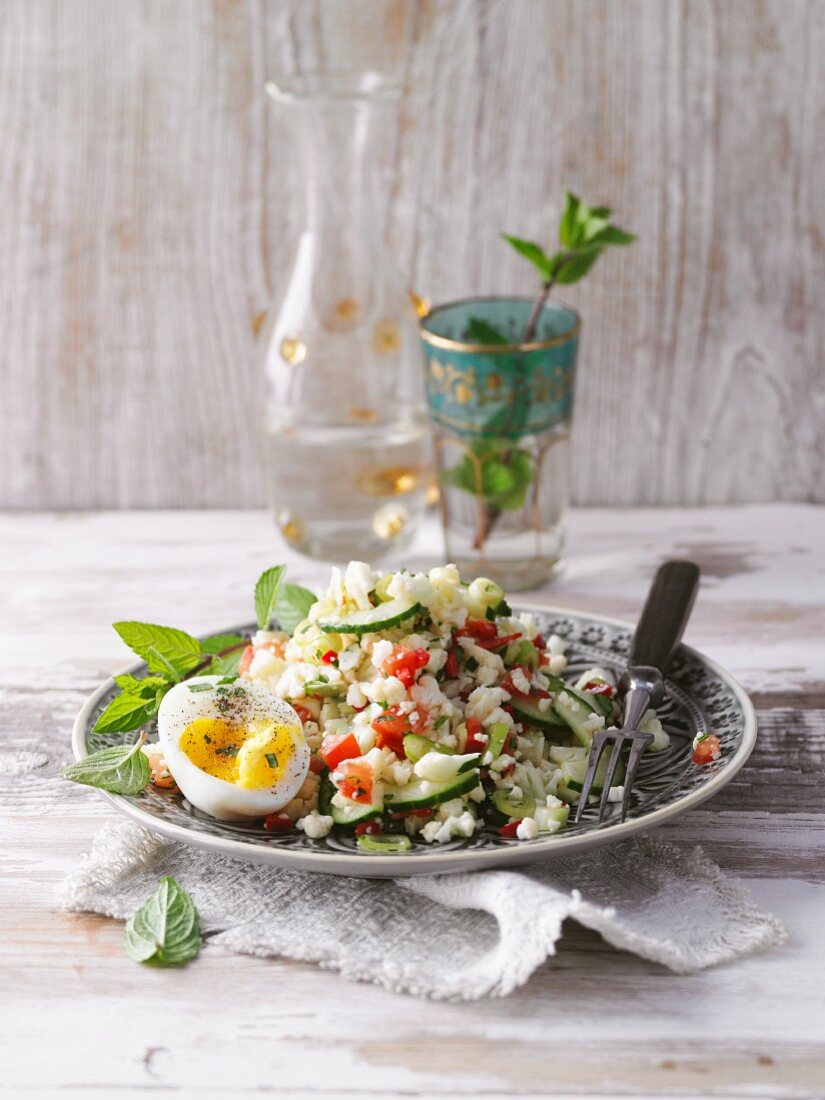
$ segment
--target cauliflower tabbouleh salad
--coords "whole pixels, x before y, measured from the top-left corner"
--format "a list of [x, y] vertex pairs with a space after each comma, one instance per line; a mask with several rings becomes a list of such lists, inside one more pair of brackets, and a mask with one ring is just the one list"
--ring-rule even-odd
[[[525, 841], [562, 829], [581, 789], [592, 732], [610, 725], [616, 713], [614, 678], [605, 669], [591, 668], [570, 685], [562, 678], [567, 662], [561, 637], [541, 637], [531, 614], [513, 616], [500, 586], [483, 578], [464, 585], [454, 564], [432, 569], [429, 573], [377, 573], [361, 562], [351, 562], [344, 571], [333, 569], [331, 583], [292, 634], [259, 630], [241, 658], [239, 675], [292, 704], [300, 719], [312, 754], [311, 769], [297, 795], [268, 825], [273, 828], [297, 826], [310, 838], [325, 837], [334, 827], [356, 833], [361, 847], [405, 850], [413, 837], [436, 845], [492, 825], [505, 836]], [[669, 739], [653, 711], [649, 711], [641, 728], [654, 734], [653, 751], [665, 748]], [[609, 797], [620, 802], [624, 790], [617, 785]]]
[[[439, 845], [487, 828], [515, 841], [528, 841], [561, 831], [582, 790], [593, 732], [612, 726], [620, 714], [615, 678], [601, 667], [570, 678], [562, 638], [541, 636], [531, 613], [513, 614], [500, 587], [486, 578], [463, 584], [454, 564], [421, 573], [378, 573], [362, 562], [351, 562], [344, 571], [333, 569], [329, 588], [319, 595], [283, 581], [283, 565], [263, 573], [254, 591], [259, 630], [252, 638], [226, 633], [201, 641], [179, 629], [138, 622], [117, 622], [114, 629], [148, 665], [147, 676], [115, 676], [119, 692], [96, 718], [97, 734], [140, 730], [156, 716], [159, 741], [148, 745], [143, 731], [133, 743], [109, 746], [63, 769], [64, 777], [123, 795], [139, 795], [150, 783], [174, 796], [179, 790], [194, 808], [223, 821], [259, 821], [273, 835], [297, 829], [315, 841], [334, 831], [355, 836], [359, 849], [403, 853], [416, 843]], [[698, 765], [712, 764], [722, 751], [718, 737], [703, 732], [694, 743], [692, 761]], [[664, 750], [669, 740], [654, 710], [648, 710], [639, 728], [653, 735], [650, 751]], [[601, 796], [610, 754], [605, 753], [592, 786], [593, 798]], [[620, 763], [608, 800], [620, 802], [624, 793]], [[292, 632], [269, 629], [274, 618]]]

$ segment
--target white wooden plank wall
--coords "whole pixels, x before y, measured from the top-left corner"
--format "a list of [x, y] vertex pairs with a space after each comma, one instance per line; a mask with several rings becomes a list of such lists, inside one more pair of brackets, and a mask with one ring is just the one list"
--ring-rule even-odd
[[530, 275], [497, 239], [500, 229], [545, 238], [564, 183], [612, 204], [642, 242], [604, 259], [586, 283], [566, 295], [585, 315], [575, 450], [575, 499], [581, 503], [660, 504], [825, 499], [825, 5], [819, 0], [423, 0], [419, 2], [279, 0], [1, 0], [0, 25], [0, 506], [77, 508], [254, 505], [261, 503], [247, 403], [252, 368], [253, 329], [288, 261], [295, 163], [284, 130], [262, 100], [263, 80], [277, 69], [365, 63], [403, 72], [407, 84], [392, 226], [401, 264], [421, 291], [436, 299], [473, 292], [530, 291]]

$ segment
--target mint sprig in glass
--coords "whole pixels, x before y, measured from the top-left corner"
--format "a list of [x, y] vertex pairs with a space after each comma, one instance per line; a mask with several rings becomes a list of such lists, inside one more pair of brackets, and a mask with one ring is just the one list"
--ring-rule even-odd
[[508, 235], [503, 238], [537, 269], [541, 282], [536, 298], [480, 298], [437, 306], [421, 321], [429, 407], [435, 427], [447, 552], [468, 573], [488, 573], [508, 587], [528, 587], [546, 580], [560, 558], [568, 487], [569, 432], [580, 321], [575, 311], [550, 298], [553, 287], [581, 280], [608, 246], [630, 244], [635, 237], [612, 223], [609, 207], [591, 207], [568, 191], [558, 230], [559, 249], [550, 253], [535, 242]]

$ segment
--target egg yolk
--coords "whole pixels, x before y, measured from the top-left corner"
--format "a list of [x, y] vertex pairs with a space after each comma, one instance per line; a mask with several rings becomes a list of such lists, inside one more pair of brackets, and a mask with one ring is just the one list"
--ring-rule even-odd
[[283, 725], [271, 719], [254, 719], [244, 726], [219, 718], [197, 718], [184, 728], [179, 741], [180, 748], [194, 765], [211, 776], [247, 789], [259, 789], [271, 787], [283, 778], [288, 763], [295, 753], [296, 737], [302, 736], [302, 731], [297, 727]]

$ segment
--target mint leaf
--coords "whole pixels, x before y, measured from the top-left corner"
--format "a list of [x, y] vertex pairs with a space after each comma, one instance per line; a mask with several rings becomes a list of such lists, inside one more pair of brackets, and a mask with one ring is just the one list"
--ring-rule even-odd
[[158, 705], [157, 691], [152, 698], [123, 693], [115, 697], [97, 719], [93, 732], [128, 732], [139, 728], [157, 713]]
[[492, 325], [480, 318], [470, 318], [466, 330], [466, 337], [475, 341], [481, 344], [490, 345], [506, 345], [511, 342]]
[[580, 201], [572, 192], [566, 191], [564, 205], [558, 233], [560, 243], [567, 249], [573, 249], [580, 243], [581, 231], [579, 220]]
[[531, 455], [523, 450], [516, 450], [510, 453], [508, 467], [512, 482], [511, 489], [503, 498], [498, 500], [496, 505], [503, 510], [515, 511], [523, 507], [525, 503], [527, 492], [533, 477], [533, 460]]
[[268, 569], [261, 575], [256, 584], [254, 598], [255, 608], [258, 625], [261, 630], [268, 629], [274, 613], [276, 597], [286, 568], [286, 565], [278, 565]]
[[219, 634], [211, 637], [202, 642], [201, 647], [204, 654], [216, 654], [228, 648], [247, 644], [248, 639], [238, 634]]
[[166, 876], [160, 882], [155, 892], [147, 901], [127, 922], [124, 935], [126, 953], [133, 960], [151, 965], [162, 966], [182, 965], [196, 956], [200, 950], [201, 938], [199, 914], [190, 897], [173, 878]]
[[142, 734], [133, 746], [122, 745], [103, 749], [62, 769], [61, 776], [65, 779], [123, 795], [135, 795], [143, 791], [149, 782], [150, 768], [147, 756], [140, 750], [145, 738]]
[[136, 653], [147, 662], [152, 671], [168, 673], [170, 665], [175, 676], [179, 678], [192, 671], [201, 660], [201, 647], [199, 642], [186, 632], [169, 627], [153, 624], [131, 621], [124, 621], [113, 624], [114, 628], [126, 644]]
[[555, 276], [555, 281], [564, 285], [568, 285], [578, 281], [587, 273], [596, 261], [601, 253], [601, 249], [596, 248], [575, 253], [560, 266]]
[[616, 226], [608, 224], [587, 240], [591, 245], [629, 245], [637, 240], [636, 235], [627, 232]]
[[316, 596], [311, 591], [298, 585], [286, 583], [279, 588], [275, 605], [274, 613], [280, 627], [292, 635], [300, 623], [306, 618], [311, 608], [317, 600]]
[[243, 653], [243, 649], [239, 649], [231, 653], [220, 656], [214, 656], [209, 665], [203, 670], [203, 675], [215, 675], [233, 679], [237, 677], [239, 665]]
[[543, 282], [549, 281], [551, 271], [551, 261], [543, 249], [537, 243], [506, 234], [502, 234], [503, 239], [507, 241], [517, 252], [532, 263], [536, 267]]
[[180, 682], [182, 675], [178, 673], [175, 666], [154, 646], [150, 646], [147, 651], [146, 658], [147, 665], [151, 671], [165, 675], [174, 683]]
[[158, 691], [162, 689], [168, 689], [169, 685], [167, 680], [160, 676], [148, 676], [140, 679], [128, 674], [122, 674], [113, 676], [114, 681], [123, 692], [128, 695], [141, 697], [145, 699], [154, 699]]

